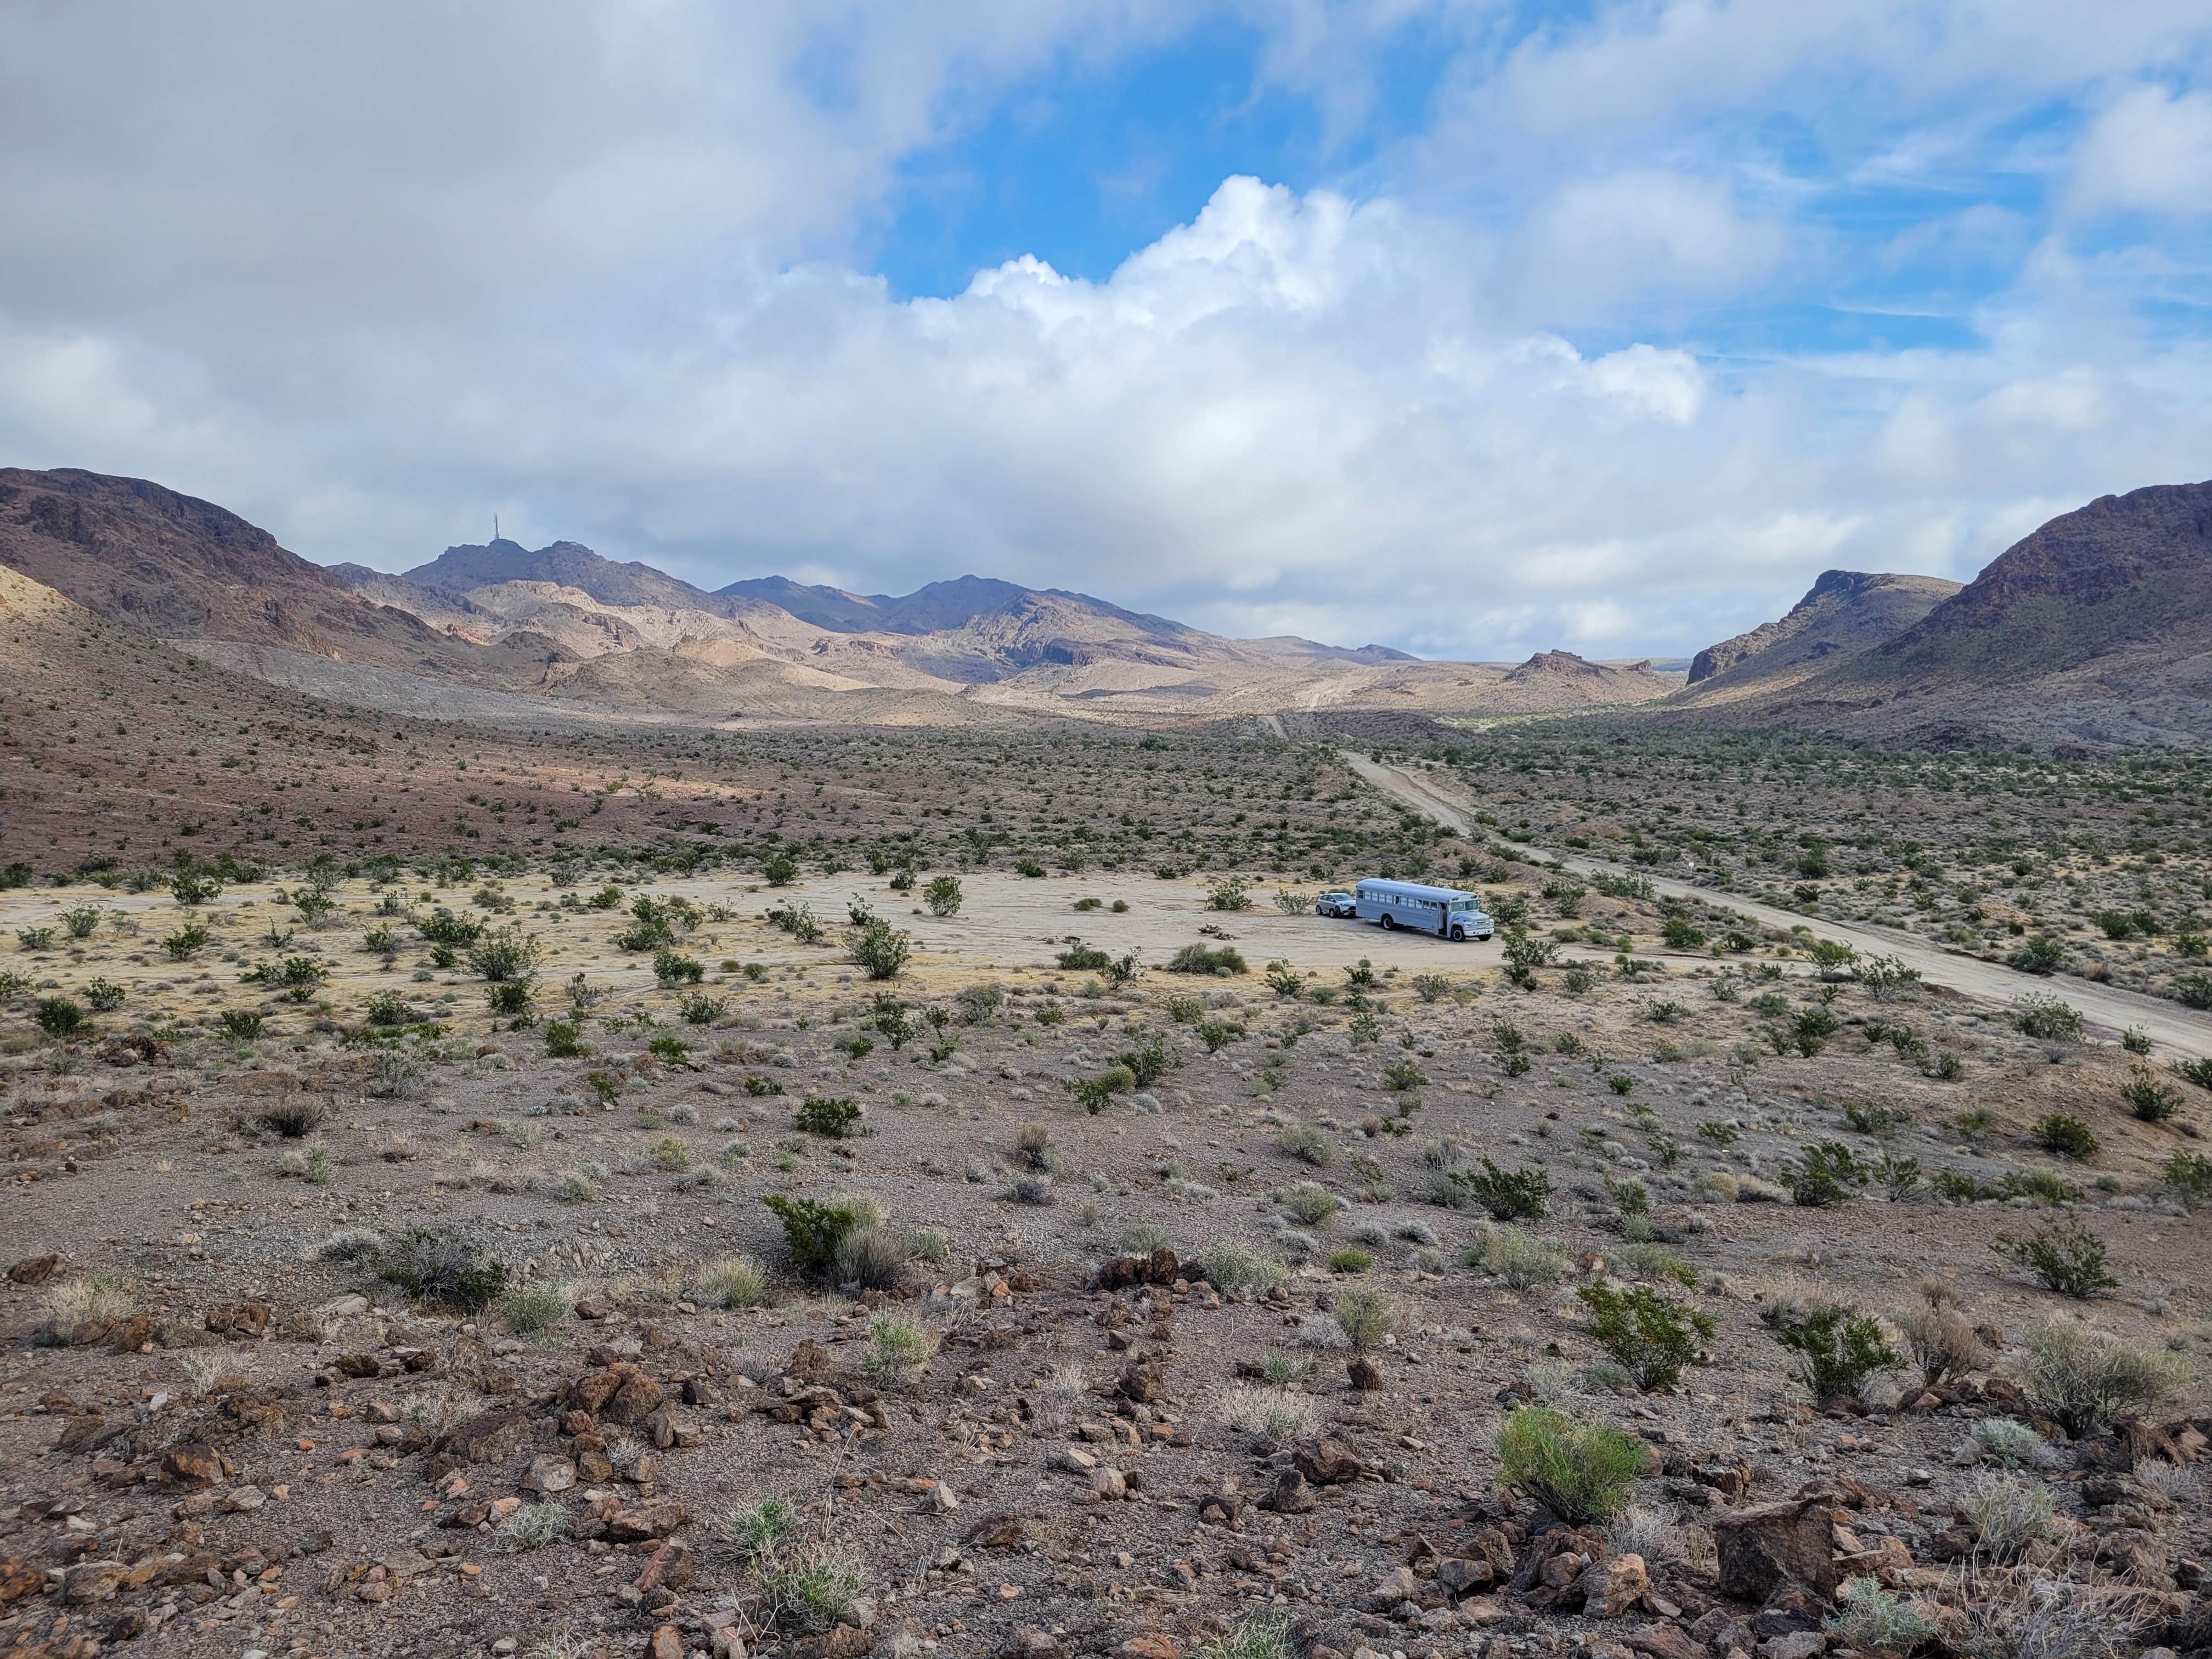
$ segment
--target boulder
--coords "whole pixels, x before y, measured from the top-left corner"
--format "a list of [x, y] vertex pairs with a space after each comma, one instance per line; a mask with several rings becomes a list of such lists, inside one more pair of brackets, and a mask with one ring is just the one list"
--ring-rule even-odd
[[1717, 1516], [1711, 1523], [1718, 1559], [1718, 1593], [1733, 1600], [1764, 1602], [1778, 1589], [1793, 1584], [1805, 1586], [1823, 1597], [1833, 1595], [1839, 1581], [1832, 1559], [1832, 1541], [1835, 1505], [1833, 1495], [1815, 1492], [1787, 1500], [1739, 1509]]
[[441, 1436], [433, 1450], [478, 1464], [502, 1462], [513, 1456], [531, 1437], [535, 1425], [528, 1413], [517, 1408], [496, 1408], [482, 1413]]
[[7, 1277], [11, 1282], [26, 1285], [37, 1285], [49, 1279], [64, 1266], [66, 1258], [56, 1252], [17, 1261], [8, 1270]]
[[1158, 1364], [1150, 1361], [1136, 1361], [1125, 1366], [1116, 1380], [1116, 1391], [1127, 1399], [1137, 1403], [1148, 1403], [1162, 1400], [1167, 1393], [1164, 1378]]
[[219, 1452], [204, 1443], [184, 1443], [165, 1449], [161, 1461], [161, 1479], [174, 1484], [199, 1487], [215, 1485], [225, 1478], [225, 1464]]
[[129, 1564], [119, 1560], [102, 1559], [82, 1562], [69, 1569], [64, 1577], [64, 1599], [71, 1605], [83, 1605], [112, 1599], [123, 1585], [130, 1571]]
[[1300, 1444], [1293, 1452], [1296, 1471], [1314, 1486], [1330, 1486], [1352, 1482], [1366, 1473], [1368, 1468], [1349, 1445], [1331, 1437], [1323, 1437]]
[[672, 1499], [640, 1505], [634, 1509], [616, 1510], [607, 1520], [607, 1537], [610, 1542], [639, 1542], [668, 1537], [688, 1522], [688, 1513], [684, 1505]]
[[1632, 1609], [1649, 1590], [1649, 1575], [1642, 1556], [1629, 1552], [1591, 1562], [1580, 1577], [1586, 1615], [1608, 1619], [1622, 1617]]

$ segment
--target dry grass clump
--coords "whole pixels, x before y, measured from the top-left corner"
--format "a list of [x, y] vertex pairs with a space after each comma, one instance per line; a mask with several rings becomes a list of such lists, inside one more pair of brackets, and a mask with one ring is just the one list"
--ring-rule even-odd
[[1286, 1443], [1306, 1438], [1316, 1431], [1318, 1422], [1316, 1402], [1308, 1395], [1284, 1387], [1243, 1384], [1229, 1389], [1218, 1401], [1214, 1413], [1218, 1420], [1234, 1431], [1266, 1441]]

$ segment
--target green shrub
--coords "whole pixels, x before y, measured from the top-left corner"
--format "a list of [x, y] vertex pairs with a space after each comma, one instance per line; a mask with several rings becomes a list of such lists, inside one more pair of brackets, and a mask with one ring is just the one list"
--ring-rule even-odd
[[1187, 974], [1221, 975], [1241, 975], [1249, 972], [1249, 966], [1241, 953], [1230, 945], [1213, 947], [1194, 943], [1181, 947], [1165, 966], [1165, 971]]
[[933, 878], [923, 890], [924, 902], [933, 915], [941, 918], [949, 917], [957, 913], [964, 901], [961, 884], [956, 876], [948, 874]]
[[1281, 1199], [1282, 1208], [1303, 1224], [1310, 1226], [1319, 1224], [1336, 1214], [1342, 1207], [1341, 1200], [1328, 1189], [1315, 1182], [1301, 1182], [1285, 1191]]
[[1800, 1311], [1784, 1311], [1771, 1322], [1773, 1339], [1796, 1355], [1798, 1374], [1818, 1402], [1841, 1396], [1858, 1397], [1874, 1375], [1903, 1366], [1903, 1358], [1887, 1345], [1878, 1320], [1844, 1307], [1822, 1306]]
[[532, 1335], [551, 1329], [565, 1320], [570, 1309], [568, 1297], [561, 1286], [534, 1279], [511, 1287], [501, 1299], [501, 1309], [511, 1329], [520, 1335]]
[[836, 1266], [840, 1243], [860, 1224], [860, 1214], [853, 1206], [775, 1194], [766, 1195], [762, 1201], [781, 1221], [795, 1270], [808, 1275], [824, 1275]]
[[2054, 996], [2030, 995], [2021, 999], [2011, 1018], [2015, 1027], [2021, 1034], [2040, 1040], [2081, 1042], [2083, 1038], [2083, 1019], [2081, 1012]]
[[1242, 912], [1252, 909], [1253, 902], [1249, 892], [1247, 882], [1242, 877], [1230, 876], [1216, 881], [1209, 891], [1205, 908], [1220, 912]]
[[1208, 1282], [1223, 1291], [1267, 1288], [1288, 1279], [1291, 1270], [1283, 1263], [1231, 1239], [1207, 1247], [1199, 1260]]
[[2037, 1274], [2049, 1289], [2070, 1297], [2086, 1300], [2118, 1287], [2119, 1281], [2109, 1270], [2106, 1245], [2070, 1215], [2021, 1238], [1999, 1232], [1990, 1248], [2001, 1257]]
[[2170, 1156], [2160, 1174], [2165, 1184], [2185, 1206], [2193, 1209], [2212, 1204], [2212, 1159], [2204, 1155], [2179, 1150]]
[[485, 980], [495, 983], [526, 981], [533, 975], [542, 951], [538, 941], [524, 933], [520, 925], [511, 925], [486, 936], [466, 952], [470, 969]]
[[2099, 1150], [2099, 1142], [2087, 1124], [2079, 1117], [2063, 1114], [2050, 1114], [2038, 1121], [2030, 1137], [2043, 1150], [2057, 1156], [2079, 1160], [2093, 1158]]
[[1374, 1259], [1370, 1252], [1356, 1246], [1346, 1246], [1331, 1252], [1326, 1259], [1327, 1267], [1333, 1272], [1348, 1273], [1363, 1273], [1372, 1267]]
[[862, 1359], [862, 1367], [872, 1375], [890, 1382], [902, 1382], [921, 1372], [937, 1346], [934, 1340], [916, 1319], [903, 1314], [886, 1313], [875, 1316], [869, 1322], [870, 1351]]
[[125, 988], [102, 977], [94, 979], [85, 987], [84, 994], [86, 1000], [94, 1012], [112, 1012], [122, 1006], [126, 999]]
[[64, 1041], [78, 1036], [87, 1030], [88, 1024], [85, 1012], [78, 1004], [68, 998], [57, 996], [40, 999], [33, 1010], [33, 1019], [41, 1031], [56, 1041]]
[[1456, 1170], [1449, 1172], [1451, 1178], [1486, 1209], [1492, 1217], [1500, 1221], [1542, 1218], [1547, 1213], [1553, 1188], [1547, 1174], [1541, 1168], [1526, 1168], [1511, 1173], [1503, 1170], [1486, 1156], [1482, 1157], [1480, 1171]]
[[1534, 1286], [1557, 1283], [1567, 1271], [1566, 1252], [1517, 1228], [1506, 1226], [1491, 1234], [1478, 1249], [1480, 1265], [1503, 1279], [1516, 1291], [1524, 1291]]
[[807, 1133], [830, 1139], [844, 1139], [852, 1134], [862, 1115], [861, 1109], [852, 1098], [807, 1097], [794, 1113], [795, 1127]]
[[1295, 1001], [1304, 994], [1308, 976], [1295, 969], [1287, 961], [1277, 960], [1267, 963], [1265, 971], [1265, 982], [1281, 998]]
[[757, 1306], [766, 1294], [766, 1275], [758, 1263], [747, 1255], [720, 1257], [700, 1267], [691, 1285], [694, 1296], [704, 1304], [729, 1310], [741, 1310]]
[[1354, 1351], [1364, 1352], [1381, 1346], [1386, 1339], [1403, 1328], [1406, 1319], [1404, 1308], [1386, 1292], [1370, 1285], [1347, 1285], [1337, 1293], [1334, 1316]]
[[1869, 1179], [1869, 1171], [1847, 1146], [1838, 1141], [1825, 1141], [1806, 1148], [1789, 1181], [1795, 1202], [1803, 1207], [1827, 1207], [1849, 1200]]
[[1326, 1168], [1334, 1161], [1334, 1145], [1328, 1134], [1318, 1127], [1301, 1126], [1282, 1128], [1275, 1134], [1274, 1144], [1279, 1151], [1313, 1167]]
[[1577, 1296], [1591, 1315], [1591, 1338], [1627, 1368], [1638, 1389], [1645, 1391], [1673, 1386], [1685, 1366], [1698, 1362], [1702, 1343], [1711, 1339], [1717, 1327], [1711, 1316], [1641, 1285], [1620, 1291], [1601, 1282], [1578, 1287]]
[[835, 1253], [836, 1277], [841, 1284], [858, 1284], [863, 1290], [890, 1291], [899, 1286], [910, 1253], [904, 1240], [863, 1217], [839, 1239]]
[[1108, 952], [1100, 948], [1079, 942], [1056, 955], [1057, 965], [1068, 971], [1099, 971], [1107, 968], [1112, 960]]
[[699, 959], [682, 953], [671, 947], [665, 946], [656, 951], [653, 958], [653, 969], [658, 983], [665, 988], [688, 983], [696, 985], [703, 980], [706, 967]]
[[1214, 1054], [1246, 1035], [1246, 1027], [1239, 1023], [1230, 1021], [1204, 1021], [1196, 1025], [1196, 1034], [1209, 1054]]
[[1394, 1060], [1384, 1069], [1384, 1079], [1387, 1086], [1392, 1092], [1407, 1092], [1421, 1087], [1427, 1080], [1419, 1063], [1408, 1056]]
[[2043, 976], [2053, 975], [2063, 963], [2064, 947], [2060, 942], [2046, 934], [2037, 934], [2027, 939], [2006, 957], [2008, 964], [2015, 969]]
[[866, 924], [852, 928], [845, 937], [848, 957], [861, 969], [868, 980], [878, 981], [893, 979], [902, 973], [912, 957], [912, 935], [878, 918], [871, 918]]
[[1519, 1487], [1561, 1521], [1577, 1526], [1607, 1520], [1623, 1509], [1648, 1460], [1642, 1443], [1620, 1430], [1540, 1406], [1522, 1406], [1508, 1415], [1498, 1431], [1497, 1448], [1502, 1480]]
[[1132, 1074], [1137, 1088], [1149, 1088], [1158, 1083], [1169, 1071], [1181, 1066], [1181, 1058], [1168, 1050], [1163, 1039], [1157, 1033], [1149, 1035], [1136, 1048], [1117, 1054], [1116, 1062]]
[[2175, 1115], [2180, 1103], [2177, 1091], [2161, 1082], [2149, 1066], [2138, 1060], [2131, 1065], [2128, 1081], [2120, 1091], [2134, 1115], [2140, 1121], [2154, 1123], [2165, 1121]]
[[172, 960], [181, 961], [189, 960], [208, 944], [210, 936], [207, 929], [196, 924], [189, 924], [168, 934], [162, 941], [164, 950]]
[[2174, 1073], [2185, 1080], [2200, 1088], [2212, 1090], [2212, 1058], [2174, 1062], [2172, 1067]]
[[2148, 1345], [2118, 1340], [2069, 1318], [2033, 1326], [2027, 1334], [2025, 1356], [2018, 1368], [2019, 1381], [2038, 1410], [2076, 1437], [2088, 1435], [2121, 1415], [2148, 1410], [2185, 1387], [2191, 1377], [2188, 1364], [2181, 1356]]
[[506, 1291], [507, 1274], [503, 1261], [486, 1257], [478, 1247], [452, 1234], [416, 1228], [386, 1247], [380, 1268], [380, 1276], [425, 1304], [455, 1312], [477, 1313], [501, 1297]]
[[220, 1012], [219, 1018], [227, 1036], [236, 1041], [249, 1041], [260, 1036], [264, 1023], [264, 1016], [257, 1011], [227, 1009]]
[[1875, 1654], [1902, 1656], [1911, 1654], [1937, 1636], [1937, 1627], [1916, 1602], [1887, 1589], [1874, 1577], [1857, 1577], [1848, 1579], [1836, 1594], [1838, 1612], [1824, 1625], [1832, 1648]]

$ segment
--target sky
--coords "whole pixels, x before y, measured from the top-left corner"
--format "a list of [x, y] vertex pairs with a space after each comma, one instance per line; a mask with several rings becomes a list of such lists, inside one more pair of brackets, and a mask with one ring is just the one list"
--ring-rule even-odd
[[410, 3], [19, 0], [0, 17], [0, 464], [141, 475], [236, 510], [309, 559], [405, 569], [456, 541], [574, 539], [710, 586], [770, 572], [881, 592], [968, 573], [1080, 591], [1237, 636], [1286, 633], [1446, 657], [1683, 655], [1786, 610], [1826, 568], [1923, 572], [1965, 580], [2036, 524], [2100, 495], [2212, 475], [2212, 11], [2199, 0], [1575, 1], [1025, 0]]

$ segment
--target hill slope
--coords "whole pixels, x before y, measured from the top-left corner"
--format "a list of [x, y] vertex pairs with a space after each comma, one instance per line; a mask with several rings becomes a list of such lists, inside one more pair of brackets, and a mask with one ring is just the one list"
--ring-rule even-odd
[[1960, 589], [1960, 584], [1935, 577], [1830, 570], [1822, 574], [1807, 594], [1784, 617], [1697, 653], [1686, 677], [1689, 686], [1740, 694], [1749, 688], [1802, 678], [1830, 659], [1852, 655], [1897, 637]]
[[1828, 666], [1758, 706], [1762, 714], [1888, 741], [1966, 745], [2024, 740], [2086, 744], [2212, 743], [2212, 483], [2152, 487], [2098, 500], [2048, 522], [1998, 556], [1977, 578], [1893, 639]]

